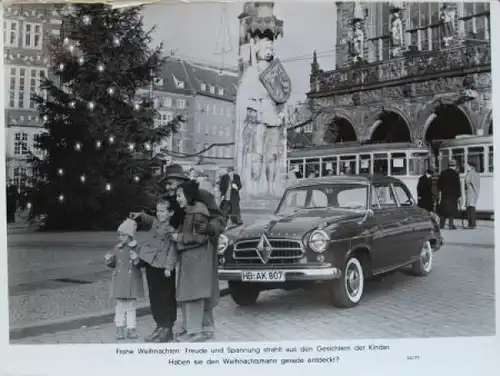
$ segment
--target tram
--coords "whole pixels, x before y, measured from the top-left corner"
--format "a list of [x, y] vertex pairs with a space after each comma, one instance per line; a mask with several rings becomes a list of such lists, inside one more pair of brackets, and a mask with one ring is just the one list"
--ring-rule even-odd
[[294, 168], [303, 177], [315, 176], [320, 177], [329, 175], [356, 174], [380, 174], [397, 177], [405, 183], [411, 191], [413, 198], [417, 197], [416, 189], [419, 177], [431, 164], [431, 153], [423, 144], [418, 146], [411, 143], [391, 143], [362, 145], [356, 142], [324, 146], [318, 146], [313, 148], [289, 150], [287, 162], [289, 170]]
[[462, 192], [462, 197], [465, 197], [464, 187], [465, 167], [467, 161], [472, 160], [475, 162], [477, 171], [480, 177], [480, 192], [476, 208], [477, 213], [482, 217], [491, 217], [494, 212], [494, 172], [493, 135], [487, 136], [461, 135], [451, 140], [439, 140], [433, 142], [434, 149], [439, 150], [436, 154], [440, 171], [448, 167], [448, 163], [450, 159], [456, 160], [461, 178]]

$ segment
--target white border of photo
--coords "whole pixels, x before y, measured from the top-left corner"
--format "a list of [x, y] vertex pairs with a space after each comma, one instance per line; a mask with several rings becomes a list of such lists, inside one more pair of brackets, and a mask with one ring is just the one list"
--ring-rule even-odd
[[[213, 374], [218, 376], [239, 374], [252, 375], [256, 373], [273, 375], [285, 372], [300, 374], [311, 372], [318, 374], [339, 374], [346, 371], [350, 375], [390, 376], [435, 375], [447, 374], [455, 376], [469, 375], [498, 375], [500, 368], [500, 343], [498, 335], [489, 337], [463, 337], [432, 339], [330, 341], [279, 342], [273, 343], [245, 343], [167, 344], [158, 346], [134, 345], [9, 345], [9, 328], [5, 204], [4, 198], [0, 218], [4, 256], [0, 265], [0, 274], [3, 279], [1, 322], [0, 329], [2, 333], [0, 375], [25, 376], [45, 375], [56, 376], [88, 376], [90, 372], [99, 375], [119, 375], [169, 374], [181, 375], [201, 372], [206, 376]], [[274, 346], [302, 348], [307, 345], [315, 349], [319, 346], [351, 346], [351, 351], [309, 352], [264, 354], [262, 348]], [[277, 364], [259, 364], [242, 366], [223, 364], [222, 359], [237, 358], [244, 359], [277, 359]], [[500, 63], [500, 49], [495, 34], [500, 39], [500, 23], [492, 22], [491, 26], [493, 67]], [[138, 348], [179, 349], [179, 355], [137, 355]], [[261, 348], [260, 355], [250, 354], [227, 354], [227, 347], [238, 348]], [[500, 20], [500, 3], [491, 1], [491, 20]], [[356, 351], [355, 346], [388, 345], [390, 349]], [[205, 355], [189, 355], [184, 352], [186, 348], [205, 348], [209, 352]], [[282, 358], [303, 358], [306, 363], [281, 365]], [[500, 82], [500, 68], [491, 70], [495, 89]], [[169, 365], [169, 359], [191, 360], [191, 365]], [[331, 358], [323, 363], [306, 365], [309, 358]], [[493, 108], [500, 109], [500, 94], [494, 92], [493, 97]], [[0, 166], [0, 181], [5, 181], [5, 163]], [[211, 354], [211, 349], [226, 349], [226, 355]], [[135, 351], [134, 355], [120, 355], [116, 353], [129, 349]], [[496, 291], [500, 290], [500, 273], [496, 272]], [[218, 359], [221, 364], [207, 365], [207, 359]], [[496, 299], [496, 318], [500, 317], [500, 303]], [[5, 155], [5, 142], [0, 142], [0, 155]], [[500, 257], [495, 257], [495, 269], [500, 271]], [[0, 108], [4, 108], [4, 90], [0, 94]], [[0, 87], [5, 88], [5, 76], [0, 74]], [[500, 153], [495, 153], [495, 164], [500, 167]], [[204, 365], [194, 365], [194, 359], [204, 360]], [[495, 211], [500, 210], [500, 200], [495, 200]], [[496, 191], [500, 190], [499, 180], [495, 174]], [[494, 121], [500, 124], [500, 118], [495, 110]], [[495, 227], [495, 243], [500, 239]], [[497, 131], [493, 138], [499, 141], [500, 135]], [[0, 71], [3, 71], [3, 59], [0, 59]], [[3, 41], [0, 39], [0, 49], [3, 50]]]

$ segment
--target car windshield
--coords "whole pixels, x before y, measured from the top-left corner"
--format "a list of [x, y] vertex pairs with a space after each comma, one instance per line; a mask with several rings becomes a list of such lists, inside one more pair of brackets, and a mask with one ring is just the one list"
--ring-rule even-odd
[[369, 185], [357, 183], [343, 183], [341, 184], [332, 184], [316, 185], [292, 188], [287, 190], [284, 195], [278, 208], [277, 213], [288, 213], [298, 209], [333, 208], [357, 210], [367, 210], [368, 190]]

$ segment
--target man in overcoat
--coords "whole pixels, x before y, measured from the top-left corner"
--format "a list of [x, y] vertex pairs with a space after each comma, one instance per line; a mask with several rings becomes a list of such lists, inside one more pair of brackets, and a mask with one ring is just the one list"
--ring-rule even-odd
[[465, 204], [467, 212], [468, 224], [468, 228], [472, 229], [476, 228], [476, 206], [480, 191], [480, 178], [478, 173], [476, 169], [476, 164], [474, 161], [470, 160], [467, 165], [467, 172], [465, 178], [465, 188], [466, 202]]
[[18, 190], [17, 186], [13, 184], [12, 180], [9, 180], [8, 183], [6, 191], [6, 199], [7, 219], [7, 223], [14, 223], [15, 221], [15, 213], [17, 209], [18, 205], [18, 199], [19, 197]]
[[[219, 237], [224, 231], [226, 227], [226, 219], [217, 206], [214, 196], [210, 193], [202, 189], [199, 189], [199, 202], [203, 203], [208, 209], [210, 216], [210, 222], [196, 229], [201, 234], [209, 234], [212, 245], [213, 254], [211, 255], [212, 259], [212, 296], [204, 303], [203, 330], [204, 334], [207, 340], [212, 338], [214, 334], [214, 325], [213, 310], [218, 303], [220, 296], [218, 272], [218, 259], [217, 250]], [[182, 166], [177, 164], [173, 164], [166, 167], [165, 176], [159, 181], [164, 189], [167, 196], [176, 197], [176, 190], [183, 182], [189, 179], [184, 172]]]
[[450, 231], [456, 229], [454, 222], [454, 218], [456, 217], [461, 196], [461, 190], [460, 177], [457, 171], [457, 162], [454, 160], [450, 160], [448, 168], [442, 171], [439, 176], [437, 184], [438, 188], [438, 200], [439, 204], [438, 209], [438, 213], [440, 217], [440, 227], [443, 229], [445, 225], [446, 218], [448, 218]]
[[221, 208], [225, 207], [229, 207], [229, 218], [231, 219], [231, 223], [236, 225], [240, 225], [243, 223], [241, 218], [240, 203], [240, 196], [239, 192], [242, 188], [241, 180], [239, 175], [234, 173], [234, 167], [229, 167], [226, 174], [221, 177], [220, 186], [222, 198], [221, 204]]
[[417, 186], [418, 206], [431, 212], [435, 211], [434, 210], [434, 199], [432, 189], [432, 169], [427, 169], [425, 173], [419, 178]]

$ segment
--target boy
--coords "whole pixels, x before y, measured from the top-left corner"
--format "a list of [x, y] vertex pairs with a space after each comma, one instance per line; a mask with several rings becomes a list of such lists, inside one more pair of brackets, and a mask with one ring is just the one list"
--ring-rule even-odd
[[151, 226], [146, 239], [139, 252], [139, 266], [144, 266], [149, 290], [149, 297], [152, 314], [157, 326], [151, 334], [144, 339], [148, 342], [170, 342], [174, 340], [173, 327], [177, 317], [176, 289], [175, 284], [176, 280], [175, 269], [177, 258], [176, 244], [171, 237], [175, 230], [171, 223], [171, 219], [175, 212], [180, 210], [176, 201], [166, 199], [157, 203], [156, 212], [156, 218], [145, 213], [131, 213], [130, 218], [139, 219]]

